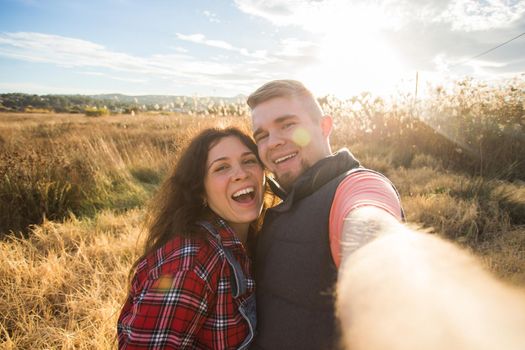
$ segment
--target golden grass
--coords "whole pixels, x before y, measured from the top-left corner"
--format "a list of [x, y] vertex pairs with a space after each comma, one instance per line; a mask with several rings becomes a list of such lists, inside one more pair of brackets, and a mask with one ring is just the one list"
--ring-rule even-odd
[[239, 124], [246, 125], [246, 118], [233, 118], [193, 117], [175, 114], [168, 116], [164, 115], [116, 116], [101, 118], [93, 118], [77, 115], [66, 115], [0, 114], [0, 175], [0, 232], [11, 230], [22, 230], [29, 224], [40, 223], [43, 216], [56, 220], [66, 217], [69, 210], [78, 216], [91, 215], [99, 210], [108, 208], [125, 210], [142, 205], [171, 166], [181, 147], [196, 131], [209, 126]]
[[0, 258], [3, 263], [0, 267], [0, 328], [0, 348], [7, 349], [103, 349], [112, 347], [115, 334], [115, 327], [119, 309], [126, 292], [126, 281], [130, 266], [137, 253], [137, 238], [139, 234], [142, 211], [136, 210], [119, 215], [108, 212], [99, 213], [93, 220], [71, 218], [60, 224], [47, 221], [33, 229], [28, 239], [10, 237], [0, 243]]
[[[2, 178], [0, 189], [16, 189], [29, 195], [19, 198], [21, 204], [27, 205], [27, 197], [33, 202], [36, 220], [42, 220], [42, 208], [66, 209], [57, 220], [44, 222], [33, 227], [24, 239], [9, 235], [0, 240], [0, 324], [0, 349], [106, 349], [114, 347], [117, 315], [126, 292], [129, 268], [137, 253], [137, 240], [142, 222], [143, 206], [174, 161], [180, 148], [197, 131], [207, 126], [232, 125], [248, 127], [247, 117], [235, 117], [172, 115], [145, 115], [93, 118], [77, 115], [0, 114], [0, 174]], [[347, 125], [340, 124], [333, 134], [334, 148], [348, 146], [366, 166], [386, 173], [399, 189], [409, 222], [418, 224], [468, 248], [481, 257], [486, 267], [510, 283], [525, 286], [525, 186], [519, 182], [497, 181], [454, 172], [444, 167], [447, 159], [401, 147], [390, 147], [377, 138], [351, 138]], [[15, 202], [9, 202], [2, 212], [4, 216], [16, 210]], [[4, 187], [6, 176], [12, 178], [17, 187]], [[64, 193], [60, 200], [55, 193]]]
[[480, 256], [486, 267], [497, 275], [503, 280], [518, 286], [525, 287], [525, 225], [511, 230], [502, 234], [494, 233], [492, 239], [476, 245], [471, 248], [476, 255]]

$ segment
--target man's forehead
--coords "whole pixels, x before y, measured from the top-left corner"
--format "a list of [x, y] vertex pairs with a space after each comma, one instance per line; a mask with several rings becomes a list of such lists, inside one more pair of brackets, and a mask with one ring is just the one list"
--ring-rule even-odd
[[292, 119], [298, 118], [296, 114], [290, 113], [284, 111], [281, 113], [269, 114], [256, 116], [252, 115], [252, 130], [256, 133], [262, 129], [264, 129], [267, 127], [271, 127], [271, 125], [278, 125], [286, 122]]
[[297, 115], [297, 108], [301, 108], [301, 102], [297, 98], [291, 97], [276, 97], [260, 103], [251, 110], [252, 125], [254, 126], [270, 122], [274, 122], [278, 123], [290, 116]]

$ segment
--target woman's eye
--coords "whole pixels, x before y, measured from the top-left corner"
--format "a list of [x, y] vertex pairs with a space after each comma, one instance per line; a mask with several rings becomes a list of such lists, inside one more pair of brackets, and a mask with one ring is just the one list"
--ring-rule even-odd
[[214, 172], [219, 172], [224, 171], [229, 167], [226, 165], [217, 165], [219, 166], [215, 167]]
[[244, 163], [247, 164], [258, 164], [258, 162], [256, 158], [249, 158], [245, 160]]

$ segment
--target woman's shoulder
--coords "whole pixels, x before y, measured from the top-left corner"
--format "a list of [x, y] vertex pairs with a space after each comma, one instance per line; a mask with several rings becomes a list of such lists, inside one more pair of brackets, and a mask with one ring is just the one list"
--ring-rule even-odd
[[213, 275], [219, 273], [224, 259], [224, 254], [217, 243], [210, 234], [193, 237], [187, 237], [177, 236], [167, 242], [162, 246], [148, 255], [137, 267], [137, 273], [143, 272], [143, 278], [150, 279], [157, 279], [161, 276], [172, 275], [178, 274], [184, 271], [192, 271], [202, 279], [209, 283]]

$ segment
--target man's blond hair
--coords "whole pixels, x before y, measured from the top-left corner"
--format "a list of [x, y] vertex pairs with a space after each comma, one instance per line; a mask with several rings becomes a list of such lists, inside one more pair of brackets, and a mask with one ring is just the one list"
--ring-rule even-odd
[[299, 98], [308, 104], [308, 106], [312, 113], [312, 118], [316, 119], [321, 117], [323, 114], [322, 110], [318, 102], [312, 92], [304, 86], [301, 82], [294, 80], [275, 80], [264, 84], [260, 87], [248, 97], [247, 102], [248, 106], [253, 110], [258, 105], [274, 98]]

